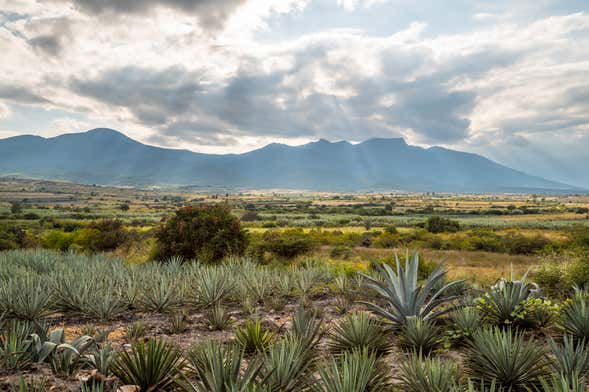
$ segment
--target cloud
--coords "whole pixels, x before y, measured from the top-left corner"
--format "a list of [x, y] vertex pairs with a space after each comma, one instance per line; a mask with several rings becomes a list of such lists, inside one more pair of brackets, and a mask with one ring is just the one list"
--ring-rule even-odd
[[[463, 11], [464, 24], [456, 25], [455, 19], [433, 12], [439, 8], [406, 6], [395, 15], [385, 13], [400, 3], [395, 1], [314, 1], [307, 7], [307, 0], [100, 0], [50, 0], [46, 1], [0, 0], [0, 50], [4, 54], [0, 81], [0, 101], [9, 103], [14, 115], [0, 123], [0, 129], [15, 118], [16, 107], [24, 104], [40, 110], [39, 124], [28, 131], [44, 128], [115, 125], [133, 136], [156, 144], [200, 149], [218, 145], [218, 151], [241, 151], [274, 140], [301, 142], [320, 138], [358, 141], [371, 137], [403, 136], [409, 143], [436, 144], [484, 153], [522, 168], [531, 164], [533, 156], [547, 147], [538, 141], [574, 138], [588, 149], [589, 113], [589, 15], [574, 8], [554, 7], [528, 2], [515, 6], [503, 1], [492, 4], [474, 2]], [[555, 147], [554, 159], [579, 162], [582, 156]], [[519, 163], [499, 150], [517, 152]]]
[[170, 9], [190, 14], [196, 15], [204, 28], [209, 29], [218, 29], [222, 27], [227, 18], [235, 12], [238, 7], [245, 3], [245, 0], [98, 0], [71, 0], [71, 4], [77, 9], [85, 13], [92, 15], [140, 15], [148, 14], [157, 9]]
[[11, 112], [10, 108], [6, 105], [2, 103], [0, 103], [0, 119], [3, 119], [8, 117], [11, 113]]
[[33, 48], [53, 57], [60, 55], [62, 51], [72, 40], [71, 21], [66, 17], [55, 17], [38, 19], [28, 21], [25, 25], [26, 33], [32, 37], [26, 40]]
[[30, 104], [46, 104], [51, 103], [51, 101], [39, 95], [31, 89], [27, 87], [23, 86], [3, 84], [0, 84], [0, 100], [4, 100], [13, 102], [17, 103]]

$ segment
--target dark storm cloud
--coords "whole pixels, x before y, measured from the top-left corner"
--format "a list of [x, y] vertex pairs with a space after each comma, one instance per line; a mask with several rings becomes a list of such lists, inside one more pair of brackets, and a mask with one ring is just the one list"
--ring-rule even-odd
[[71, 0], [72, 4], [83, 12], [96, 15], [103, 14], [145, 14], [156, 8], [161, 7], [170, 8], [196, 15], [203, 27], [214, 29], [221, 27], [225, 20], [246, 0]]
[[51, 101], [39, 95], [27, 87], [3, 84], [0, 84], [0, 100], [12, 101], [16, 103], [33, 104], [43, 104], [50, 103]]

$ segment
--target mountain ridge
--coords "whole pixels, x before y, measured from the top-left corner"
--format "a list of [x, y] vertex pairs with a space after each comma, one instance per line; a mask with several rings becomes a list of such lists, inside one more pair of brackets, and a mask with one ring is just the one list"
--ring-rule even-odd
[[205, 154], [182, 149], [163, 148], [144, 144], [130, 138], [123, 133], [109, 128], [96, 128], [85, 132], [64, 134], [48, 138], [32, 135], [22, 135], [0, 140], [0, 173], [16, 173], [43, 178], [109, 185], [185, 185], [267, 189], [272, 188], [345, 191], [380, 190], [537, 193], [544, 192], [575, 192], [580, 188], [530, 175], [502, 165], [480, 155], [436, 146], [425, 148], [409, 145], [401, 138], [372, 138], [356, 144], [345, 141], [331, 142], [324, 139], [298, 146], [275, 143], [241, 154]]

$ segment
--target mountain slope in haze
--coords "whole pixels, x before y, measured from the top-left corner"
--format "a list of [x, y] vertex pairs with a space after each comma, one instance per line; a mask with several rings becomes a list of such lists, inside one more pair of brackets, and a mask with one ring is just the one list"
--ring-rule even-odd
[[114, 185], [191, 185], [256, 188], [280, 188], [341, 191], [368, 190], [394, 190], [474, 192], [527, 192], [574, 191], [578, 189], [568, 185], [525, 174], [494, 162], [479, 155], [455, 151], [439, 147], [424, 148], [407, 145], [403, 139], [371, 139], [358, 144], [351, 144], [345, 141], [333, 143], [323, 140], [296, 147], [279, 144], [271, 144], [257, 150], [242, 154], [219, 155], [195, 153], [190, 151], [159, 148], [137, 142], [116, 131], [108, 129], [95, 129], [84, 133], [66, 134], [51, 138], [32, 136], [19, 136], [0, 140], [0, 174], [15, 174], [45, 178]]

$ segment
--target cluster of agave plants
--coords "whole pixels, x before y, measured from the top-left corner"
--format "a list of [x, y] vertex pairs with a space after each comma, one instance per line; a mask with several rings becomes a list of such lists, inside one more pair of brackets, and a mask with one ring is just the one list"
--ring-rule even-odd
[[[15, 391], [47, 391], [51, 382], [44, 375], [65, 380], [76, 380], [74, 391], [192, 391], [205, 392], [288, 391], [360, 392], [399, 391], [420, 392], [503, 391], [572, 392], [587, 391], [586, 378], [589, 368], [589, 294], [577, 287], [558, 301], [548, 300], [528, 277], [502, 279], [486, 290], [476, 290], [461, 281], [448, 281], [442, 264], [426, 275], [420, 270], [418, 254], [375, 265], [370, 271], [351, 275], [337, 273], [320, 263], [306, 262], [299, 266], [265, 267], [244, 259], [233, 259], [214, 266], [178, 260], [134, 266], [105, 255], [86, 256], [38, 251], [13, 251], [0, 253], [0, 379], [16, 380], [9, 386]], [[59, 324], [83, 320], [109, 325], [149, 313], [167, 315], [171, 333], [180, 334], [191, 327], [191, 315], [200, 314], [206, 331], [226, 330], [225, 338], [199, 338], [184, 350], [163, 336], [146, 336], [146, 325], [139, 320], [125, 324], [125, 344], [109, 340], [109, 329], [99, 330], [88, 324], [82, 334], [66, 333]], [[288, 314], [288, 322], [276, 330], [264, 322], [264, 314]], [[45, 369], [43, 378], [35, 375]]]

